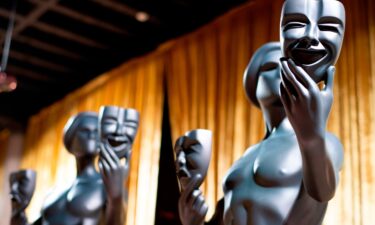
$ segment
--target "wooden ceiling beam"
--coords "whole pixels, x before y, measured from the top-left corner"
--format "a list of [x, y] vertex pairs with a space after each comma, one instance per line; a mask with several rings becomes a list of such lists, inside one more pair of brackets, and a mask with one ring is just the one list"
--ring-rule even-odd
[[75, 42], [78, 42], [84, 45], [97, 48], [105, 49], [108, 48], [104, 45], [96, 41], [90, 39], [65, 30], [60, 28], [56, 27], [40, 22], [36, 23], [35, 22], [32, 26], [38, 29], [47, 33], [55, 34], [56, 35]]
[[[84, 60], [84, 57], [76, 53], [72, 52], [60, 47], [40, 41], [36, 39], [24, 36], [18, 35], [13, 37], [14, 40], [21, 43], [49, 52], [59, 55], [76, 60]], [[0, 30], [0, 35], [4, 36], [5, 35], [5, 31], [4, 30]]]
[[[99, 0], [91, 0], [94, 2], [110, 9], [114, 11], [116, 11], [133, 18], [136, 20], [136, 15], [141, 11], [136, 9], [135, 9], [124, 4], [113, 1], [105, 0], [107, 1]], [[149, 15], [149, 19], [146, 21], [156, 24], [160, 24], [160, 21], [155, 17], [151, 15]]]
[[[128, 32], [109, 23], [105, 22], [102, 21], [87, 15], [81, 13], [66, 7], [56, 4], [52, 6], [51, 6], [50, 10], [54, 11], [68, 17], [70, 17], [79, 21], [87, 24], [93, 26], [101, 28], [108, 31], [124, 35], [129, 35], [129, 33]], [[28, 0], [31, 2], [35, 4], [44, 4], [44, 1], [40, 0]]]
[[114, 11], [116, 11], [126, 15], [134, 18], [137, 12], [139, 12], [139, 10], [137, 10], [123, 4], [118, 3], [113, 1], [92, 0], [92, 1], [108, 8]]
[[51, 6], [56, 4], [59, 0], [47, 0], [49, 1], [45, 1], [44, 4], [40, 5], [37, 7], [22, 20], [15, 24], [14, 31], [13, 29], [13, 34], [16, 35], [22, 31], [26, 28], [30, 26], [36, 22], [40, 17], [41, 16], [50, 9]]
[[[29, 24], [30, 26], [40, 30], [46, 33], [48, 33], [59, 36], [66, 39], [88, 46], [97, 48], [106, 49], [107, 47], [102, 44], [90, 39], [65, 30], [45, 23], [36, 21], [33, 23]], [[21, 24], [23, 29], [25, 29], [23, 21], [28, 20], [28, 16], [24, 17], [16, 14], [15, 19], [16, 21], [16, 25], [13, 32], [13, 36], [17, 36], [20, 32], [20, 28], [16, 28], [19, 26], [17, 24]], [[1, 8], [0, 9], [0, 16], [7, 18], [9, 18], [10, 14], [10, 12]], [[0, 38], [0, 43], [4, 41], [4, 38]], [[18, 32], [14, 32], [18, 29]]]
[[9, 53], [9, 56], [12, 58], [25, 62], [35, 65], [52, 70], [53, 71], [57, 71], [65, 73], [67, 73], [71, 72], [70, 69], [67, 68], [61, 65], [60, 65], [46, 61], [42, 59], [37, 58], [35, 55], [30, 55], [26, 54], [13, 50], [12, 49]]
[[8, 65], [7, 66], [7, 70], [10, 75], [15, 75], [15, 77], [23, 77], [28, 78], [34, 80], [52, 83], [56, 83], [57, 82], [56, 79], [51, 79], [51, 76], [46, 75], [38, 73], [39, 72], [31, 71], [32, 70], [22, 68], [18, 66], [14, 66], [10, 64]]

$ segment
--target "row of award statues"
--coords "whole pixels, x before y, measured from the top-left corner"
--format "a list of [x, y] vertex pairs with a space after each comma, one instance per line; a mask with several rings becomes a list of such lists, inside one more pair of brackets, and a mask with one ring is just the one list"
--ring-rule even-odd
[[[132, 145], [138, 129], [139, 113], [133, 109], [126, 109], [114, 106], [102, 106], [99, 114], [92, 112], [83, 112], [71, 117], [65, 126], [63, 140], [66, 149], [75, 156], [76, 162], [77, 175], [73, 183], [68, 189], [48, 195], [41, 211], [41, 216], [32, 224], [71, 225], [89, 225], [104, 224], [109, 225], [124, 224], [125, 218], [125, 202], [127, 194], [124, 184], [128, 176]], [[34, 192], [36, 180], [36, 173], [32, 170], [22, 170], [10, 174], [10, 182], [12, 209], [11, 225], [27, 225], [28, 221], [25, 212]], [[95, 167], [95, 159], [99, 155], [98, 163], [99, 171]]]
[[[204, 196], [199, 188], [207, 174], [208, 167], [210, 162], [212, 134], [209, 130], [199, 129], [193, 130], [178, 138], [174, 147], [176, 163], [176, 170], [181, 192], [178, 204], [180, 218], [183, 225], [201, 225], [205, 224], [228, 225], [318, 225], [322, 223], [329, 200], [333, 197], [336, 189], [343, 160], [343, 148], [337, 137], [326, 131], [327, 122], [333, 99], [333, 81], [335, 70], [334, 66], [338, 59], [343, 40], [345, 23], [345, 10], [343, 4], [336, 0], [286, 0], [282, 9], [280, 27], [280, 42], [267, 43], [256, 51], [244, 73], [244, 89], [250, 101], [262, 111], [266, 129], [264, 139], [247, 149], [241, 158], [236, 161], [229, 170], [223, 181], [224, 196], [218, 201], [213, 217], [206, 223], [205, 219], [208, 209]], [[137, 111], [112, 106], [101, 108], [99, 115], [87, 112], [81, 113], [69, 120], [64, 131], [64, 145], [77, 159], [77, 177], [73, 185], [66, 191], [47, 199], [38, 224], [106, 224], [119, 225], [124, 223], [124, 193], [123, 184], [127, 176], [131, 151], [131, 146], [137, 131], [139, 117]], [[31, 198], [35, 182], [35, 173], [27, 170], [12, 174], [10, 180], [12, 187], [12, 225], [27, 223], [24, 211]], [[94, 159], [99, 154], [99, 172], [95, 170]], [[125, 158], [125, 164], [121, 163], [121, 158]]]

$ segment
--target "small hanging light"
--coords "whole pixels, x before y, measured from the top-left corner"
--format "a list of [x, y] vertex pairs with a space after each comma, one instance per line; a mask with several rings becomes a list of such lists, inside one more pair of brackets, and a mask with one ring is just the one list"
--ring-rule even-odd
[[136, 13], [135, 18], [140, 22], [144, 22], [148, 21], [150, 16], [146, 12], [140, 11]]
[[6, 73], [6, 68], [8, 59], [12, 35], [14, 24], [16, 9], [16, 5], [17, 1], [13, 0], [12, 11], [9, 20], [8, 28], [6, 32], [5, 37], [3, 51], [1, 62], [0, 71], [0, 92], [9, 92], [15, 90], [17, 86], [17, 81], [15, 77], [10, 75]]

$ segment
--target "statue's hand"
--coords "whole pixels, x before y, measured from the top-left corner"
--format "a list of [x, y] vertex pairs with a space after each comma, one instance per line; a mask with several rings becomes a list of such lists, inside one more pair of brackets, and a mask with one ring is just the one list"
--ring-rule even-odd
[[194, 189], [195, 185], [199, 183], [202, 178], [200, 174], [197, 174], [188, 184], [186, 189], [182, 191], [178, 204], [180, 218], [183, 225], [200, 225], [204, 224], [204, 220], [208, 210], [208, 206], [206, 203], [201, 191], [198, 189]]
[[11, 200], [11, 206], [13, 214], [15, 214], [23, 211], [27, 208], [29, 204], [29, 200], [27, 199], [22, 199], [21, 195], [16, 195], [18, 196], [13, 196]]
[[123, 171], [124, 181], [127, 181], [129, 174], [130, 166], [130, 162], [132, 151], [130, 150], [125, 154], [124, 159], [125, 157], [125, 165], [123, 167]]
[[327, 79], [325, 83], [325, 87], [321, 90], [311, 77], [304, 71], [304, 69], [298, 66], [290, 59], [286, 60], [281, 60], [282, 70], [282, 82], [280, 86], [281, 99], [288, 118], [299, 140], [304, 141], [309, 141], [317, 135], [321, 137], [325, 136], [326, 125], [329, 113], [331, 109], [333, 98], [333, 90], [332, 92], [334, 73], [335, 69], [334, 66], [330, 66], [327, 72]]
[[120, 160], [114, 152], [110, 149], [106, 148], [104, 144], [100, 143], [100, 148], [99, 167], [107, 195], [108, 200], [118, 200], [122, 199], [123, 193], [124, 176], [125, 170], [124, 166], [121, 164]]

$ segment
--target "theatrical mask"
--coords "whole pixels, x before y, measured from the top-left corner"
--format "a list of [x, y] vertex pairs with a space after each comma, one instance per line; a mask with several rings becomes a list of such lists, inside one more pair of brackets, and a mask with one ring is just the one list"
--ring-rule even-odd
[[339, 56], [343, 41], [345, 24], [345, 10], [343, 5], [340, 1], [334, 0], [286, 0], [283, 6], [280, 23], [280, 38], [283, 56], [292, 59], [296, 65], [301, 66], [312, 78], [315, 82], [319, 82], [325, 79], [326, 73], [328, 67], [335, 64]]
[[36, 172], [32, 170], [22, 170], [15, 172], [11, 173], [9, 178], [10, 186], [10, 194], [13, 207], [17, 208], [21, 210], [25, 209], [28, 205], [33, 195], [35, 189], [36, 179]]
[[208, 130], [201, 129], [197, 129], [188, 132], [183, 136], [177, 139], [174, 150], [176, 155], [176, 170], [180, 185], [183, 191], [187, 186], [191, 180], [196, 174], [200, 174], [202, 178], [195, 188], [199, 187], [207, 173], [211, 155], [212, 132]]
[[132, 109], [127, 109], [115, 106], [101, 106], [99, 114], [99, 134], [101, 142], [106, 147], [112, 149], [116, 154], [119, 158], [128, 157], [131, 152], [131, 148], [137, 132], [139, 120], [139, 114], [136, 110]]

